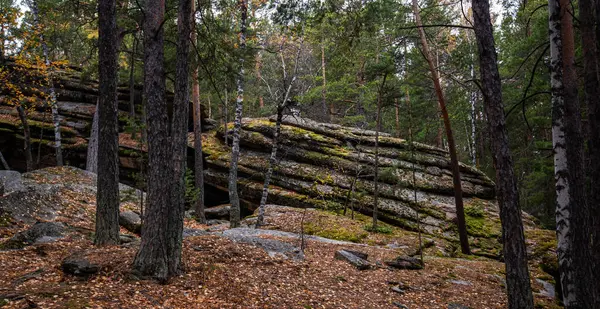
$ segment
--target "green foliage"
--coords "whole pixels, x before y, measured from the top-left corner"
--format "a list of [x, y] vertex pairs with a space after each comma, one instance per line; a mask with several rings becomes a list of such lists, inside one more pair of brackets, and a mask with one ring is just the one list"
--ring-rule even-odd
[[190, 204], [194, 204], [200, 197], [200, 189], [196, 188], [194, 178], [193, 172], [192, 170], [188, 168], [185, 173], [184, 179], [185, 189], [185, 201]]
[[328, 224], [324, 226], [316, 224], [312, 222], [307, 222], [304, 226], [304, 231], [306, 234], [319, 236], [321, 237], [343, 241], [347, 241], [352, 242], [359, 243], [367, 237], [368, 233], [364, 231], [359, 231], [342, 226], [338, 224]]

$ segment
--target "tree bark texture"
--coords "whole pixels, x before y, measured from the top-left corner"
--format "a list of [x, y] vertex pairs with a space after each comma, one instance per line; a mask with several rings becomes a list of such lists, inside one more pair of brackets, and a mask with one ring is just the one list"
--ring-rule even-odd
[[100, 0], [98, 4], [99, 22], [99, 95], [97, 112], [98, 116], [98, 142], [97, 165], [98, 174], [97, 182], [95, 244], [100, 245], [119, 244], [119, 239], [119, 174], [118, 166], [119, 162], [118, 155], [118, 107], [117, 92], [118, 72], [118, 37], [116, 15], [116, 0]]
[[[238, 167], [240, 134], [243, 108], [244, 90], [244, 59], [242, 55], [239, 60], [239, 72], [236, 83], [237, 89], [237, 94], [235, 110], [234, 128], [232, 140], [233, 140], [229, 178], [229, 197], [231, 205], [230, 218], [230, 223], [231, 227], [238, 227], [240, 223], [240, 206], [239, 195], [237, 187], [237, 171]], [[240, 21], [241, 25], [239, 35], [239, 48], [244, 52], [246, 45], [246, 31], [247, 9], [247, 0], [240, 0], [240, 9], [241, 17]]]
[[146, 1], [144, 9], [145, 13], [144, 26], [144, 93], [146, 100], [146, 110], [149, 166], [147, 184], [147, 202], [140, 247], [133, 264], [134, 271], [141, 275], [155, 278], [164, 283], [169, 278], [168, 266], [169, 262], [167, 232], [168, 219], [170, 203], [170, 189], [171, 167], [169, 163], [171, 159], [170, 144], [168, 134], [168, 128], [167, 105], [165, 99], [164, 38], [164, 31], [162, 27], [165, 10], [165, 4], [164, 0]]
[[[600, 184], [600, 119], [600, 86], [598, 72], [598, 50], [597, 46], [595, 5], [600, 5], [597, 1], [591, 0], [579, 0], [580, 24], [580, 28], [582, 39], [584, 74], [584, 88], [585, 100], [588, 110], [589, 141], [588, 142], [590, 181], [588, 193], [589, 204], [590, 210], [592, 246], [590, 250], [592, 252], [593, 260], [592, 265], [595, 278], [600, 278], [600, 190], [597, 189]], [[595, 294], [595, 308], [600, 308], [600, 286], [594, 281], [593, 293]]]
[[91, 132], [90, 133], [90, 137], [88, 141], [88, 145], [86, 161], [86, 170], [94, 173], [98, 173], [98, 137], [99, 125], [98, 123], [99, 119], [98, 115], [99, 103], [96, 104], [96, 109], [93, 116]]
[[417, 0], [413, 0], [412, 3], [416, 21], [419, 31], [423, 52], [428, 63], [434, 85], [435, 90], [444, 122], [444, 125], [447, 137], [452, 168], [454, 191], [457, 217], [460, 243], [461, 243], [461, 250], [463, 254], [470, 254], [468, 239], [465, 220], [462, 193], [462, 189], [459, 166], [455, 143], [449, 117], [447, 112], [445, 98], [441, 86], [438, 75], [431, 56], [428, 45], [424, 29], [422, 27]]
[[508, 135], [505, 119], [500, 76], [499, 74], [488, 0], [472, 0], [474, 27], [478, 47], [481, 79], [485, 104], [485, 111], [487, 115], [494, 165], [496, 169], [496, 194], [499, 205], [502, 228], [503, 244], [503, 252], [505, 263], [508, 300], [508, 309], [521, 309], [534, 308], [533, 298], [527, 262], [527, 254], [516, 179], [513, 168], [513, 161], [510, 153]]
[[192, 0], [179, 0], [179, 6], [177, 22], [178, 26], [178, 39], [176, 59], [175, 88], [175, 93], [171, 132], [172, 168], [171, 200], [168, 209], [168, 228], [167, 232], [169, 276], [178, 275], [182, 269], [181, 263], [183, 222], [185, 207], [185, 174], [187, 167], [187, 141], [190, 93], [189, 81], [190, 69], [189, 59], [190, 49], [190, 38], [192, 23]]

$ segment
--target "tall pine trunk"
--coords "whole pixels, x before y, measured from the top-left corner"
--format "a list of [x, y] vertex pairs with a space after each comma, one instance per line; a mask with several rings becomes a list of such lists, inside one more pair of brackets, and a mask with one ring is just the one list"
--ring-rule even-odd
[[146, 99], [146, 109], [148, 152], [148, 166], [153, 167], [148, 170], [147, 185], [147, 201], [140, 247], [133, 264], [134, 271], [140, 275], [155, 278], [164, 283], [169, 278], [168, 259], [169, 261], [168, 249], [167, 228], [170, 203], [170, 180], [172, 176], [170, 163], [172, 155], [169, 142], [168, 129], [167, 105], [165, 99], [164, 39], [163, 23], [165, 10], [165, 4], [164, 0], [146, 1], [144, 7], [145, 17], [143, 26], [144, 40], [144, 95]]
[[[582, 38], [583, 60], [584, 70], [584, 88], [585, 100], [588, 110], [589, 141], [588, 141], [590, 181], [588, 193], [591, 223], [591, 233], [592, 245], [591, 250], [593, 258], [592, 268], [595, 278], [600, 278], [600, 190], [597, 189], [600, 184], [600, 120], [597, 119], [600, 117], [600, 86], [598, 72], [598, 53], [596, 31], [595, 25], [597, 21], [594, 9], [595, 5], [600, 5], [597, 1], [594, 6], [594, 0], [579, 0], [580, 23], [580, 27]], [[595, 294], [595, 308], [600, 308], [600, 286], [594, 281], [593, 293]]]
[[327, 94], [326, 71], [325, 52], [324, 43], [322, 38], [321, 47], [321, 59], [322, 81], [322, 88], [321, 95], [322, 105], [324, 116], [331, 123], [333, 119], [334, 107], [332, 102], [328, 110], [327, 103]]
[[496, 169], [496, 193], [499, 204], [503, 239], [503, 254], [505, 262], [508, 303], [508, 309], [532, 309], [534, 305], [527, 262], [527, 254], [516, 179], [513, 168], [513, 163], [509, 148], [508, 134], [505, 119], [500, 76], [498, 71], [497, 60], [488, 0], [473, 0], [472, 3], [475, 35], [477, 40], [479, 55], [481, 79], [490, 134], [494, 165]]
[[[202, 126], [200, 98], [200, 91], [198, 71], [198, 61], [195, 60], [193, 71], [192, 69], [192, 95], [194, 126], [194, 162], [195, 187], [198, 191], [198, 195], [195, 201], [194, 209], [196, 218], [200, 223], [204, 224], [206, 223], [204, 199], [205, 195], [204, 188], [204, 172], [202, 148]], [[197, 44], [197, 35], [194, 26], [192, 29], [191, 39], [194, 44]], [[195, 1], [192, 0], [192, 11], [195, 12]], [[191, 22], [195, 25], [195, 21]], [[195, 55], [196, 59], [197, 60], [197, 55]]]
[[190, 71], [189, 66], [190, 38], [192, 22], [192, 0], [179, 0], [179, 6], [177, 22], [178, 26], [178, 39], [176, 61], [175, 86], [175, 93], [171, 132], [172, 170], [171, 199], [168, 209], [168, 228], [167, 232], [169, 276], [179, 274], [182, 269], [181, 261], [183, 222], [185, 207], [185, 174], [187, 166], [187, 140], [190, 94], [189, 79]]
[[97, 182], [95, 241], [96, 245], [119, 244], [119, 202], [118, 137], [118, 108], [117, 91], [118, 69], [118, 39], [116, 13], [116, 0], [100, 0], [98, 4], [99, 28], [99, 78], [98, 121], [98, 138], [97, 169], [98, 173]]
[[88, 143], [87, 155], [86, 160], [86, 170], [94, 173], [98, 173], [98, 143], [99, 119], [98, 115], [99, 103], [96, 104], [96, 109], [94, 113], [92, 122], [92, 126]]
[[239, 39], [239, 47], [242, 53], [239, 60], [239, 72], [236, 83], [237, 89], [237, 94], [235, 110], [234, 129], [232, 138], [233, 142], [231, 154], [231, 160], [229, 177], [228, 181], [229, 197], [231, 205], [230, 218], [230, 224], [232, 228], [240, 226], [240, 206], [239, 195], [237, 185], [237, 172], [238, 167], [240, 134], [243, 108], [244, 82], [244, 58], [243, 53], [246, 47], [246, 32], [247, 10], [247, 0], [240, 0], [240, 14], [241, 12]]
[[24, 150], [26, 161], [26, 171], [30, 171], [33, 170], [33, 160], [31, 146], [31, 138], [30, 129], [26, 114], [24, 109], [20, 104], [16, 108], [21, 121], [23, 127], [24, 139]]
[[417, 0], [412, 0], [416, 23], [419, 29], [419, 33], [424, 55], [428, 63], [434, 85], [435, 91], [438, 98], [439, 107], [444, 121], [444, 125], [448, 142], [452, 170], [455, 199], [458, 228], [462, 254], [470, 254], [470, 251], [466, 227], [462, 194], [462, 189], [460, 172], [455, 143], [449, 117], [447, 112], [445, 98], [441, 86], [438, 75], [431, 56], [425, 34], [420, 17], [418, 4]]

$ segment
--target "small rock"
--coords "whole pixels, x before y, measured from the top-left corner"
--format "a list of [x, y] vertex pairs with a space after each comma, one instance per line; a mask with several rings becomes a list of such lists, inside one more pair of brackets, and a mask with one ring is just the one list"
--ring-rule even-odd
[[133, 233], [139, 234], [141, 233], [142, 221], [140, 216], [136, 213], [132, 211], [124, 211], [126, 212], [121, 212], [119, 216], [119, 224], [129, 231]]
[[203, 230], [198, 229], [184, 228], [184, 229], [182, 233], [182, 237], [185, 238], [195, 236], [199, 236], [208, 235], [209, 233]]
[[[366, 260], [361, 257], [354, 254], [353, 251], [349, 250], [338, 250], [335, 254], [335, 259], [342, 260], [344, 260], [356, 267], [357, 269], [362, 270], [370, 269], [373, 266]], [[367, 256], [366, 254], [358, 252], [362, 256]]]
[[400, 256], [395, 259], [390, 261], [385, 261], [385, 264], [392, 268], [401, 269], [418, 270], [423, 268], [423, 266], [420, 260], [416, 258], [403, 256]]
[[468, 286], [472, 286], [473, 284], [471, 282], [463, 280], [449, 280], [449, 282], [454, 284]]
[[401, 295], [402, 295], [406, 292], [400, 288], [401, 287], [395, 286], [391, 288], [392, 291], [397, 293]]
[[205, 217], [208, 219], [228, 219], [231, 207], [230, 203], [217, 206], [208, 208], [205, 209]]
[[394, 305], [399, 308], [404, 309], [410, 309], [407, 306], [398, 302], [394, 301], [393, 304]]
[[541, 284], [543, 288], [538, 294], [542, 296], [551, 298], [555, 298], [556, 294], [554, 285], [550, 283], [543, 280], [539, 279], [536, 278], [536, 281]]
[[65, 231], [65, 227], [62, 223], [56, 222], [38, 222], [26, 230], [18, 233], [3, 244], [3, 247], [7, 249], [19, 249], [32, 244], [48, 243], [53, 242], [63, 237]]
[[133, 242], [137, 240], [137, 237], [136, 237], [132, 235], [120, 234], [119, 236], [121, 245], [122, 244], [125, 244]]
[[99, 265], [92, 264], [85, 258], [78, 254], [74, 254], [69, 256], [63, 260], [61, 264], [61, 268], [65, 274], [73, 275], [80, 277], [88, 277], [96, 273], [101, 269]]

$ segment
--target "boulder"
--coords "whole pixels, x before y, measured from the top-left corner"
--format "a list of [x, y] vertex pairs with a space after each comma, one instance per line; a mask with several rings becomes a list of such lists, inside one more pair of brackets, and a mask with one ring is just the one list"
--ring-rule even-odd
[[367, 254], [355, 251], [347, 250], [337, 250], [334, 255], [335, 259], [346, 261], [360, 270], [366, 270], [372, 268], [372, 265], [366, 260]]
[[23, 187], [21, 178], [21, 174], [17, 171], [9, 170], [0, 170], [0, 187], [3, 187], [3, 191], [0, 195], [1, 197], [5, 193], [21, 190]]
[[100, 270], [100, 266], [95, 264], [90, 263], [86, 258], [81, 255], [76, 253], [67, 257], [62, 261], [61, 266], [62, 271], [66, 274], [86, 278], [96, 273]]
[[121, 212], [119, 215], [119, 224], [129, 231], [133, 233], [139, 234], [141, 233], [142, 221], [140, 216], [136, 213], [132, 211], [124, 211], [126, 212]]
[[231, 206], [230, 204], [225, 204], [221, 205], [207, 208], [205, 208], [205, 217], [208, 219], [229, 219]]
[[17, 249], [34, 244], [53, 242], [63, 237], [66, 230], [65, 226], [61, 223], [57, 222], [38, 222], [26, 230], [18, 233], [1, 245], [3, 248], [10, 249]]
[[259, 235], [270, 235], [268, 234], [262, 234], [258, 229], [259, 233], [254, 233], [253, 229], [243, 228], [235, 228], [222, 231], [221, 235], [237, 242], [249, 244], [264, 249], [270, 257], [282, 257], [286, 259], [291, 259], [295, 261], [300, 261], [304, 259], [304, 255], [300, 248], [283, 241], [272, 239], [260, 238]]
[[399, 256], [393, 260], [389, 261], [385, 261], [386, 265], [392, 268], [398, 269], [417, 270], [422, 269], [423, 265], [419, 259], [411, 257], [403, 256]]

